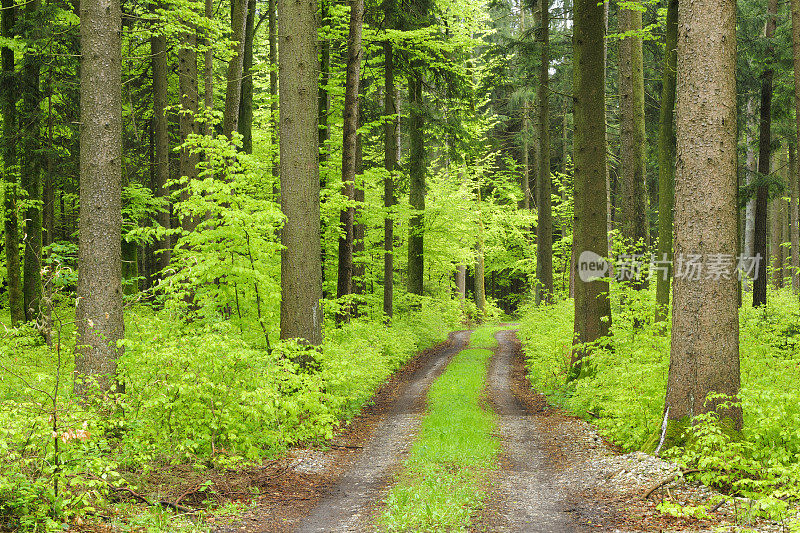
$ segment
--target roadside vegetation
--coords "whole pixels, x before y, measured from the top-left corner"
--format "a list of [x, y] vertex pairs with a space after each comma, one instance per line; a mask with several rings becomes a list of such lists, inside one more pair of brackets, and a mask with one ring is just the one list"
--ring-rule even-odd
[[[800, 414], [800, 392], [796, 387], [800, 374], [800, 339], [799, 318], [791, 289], [771, 291], [769, 306], [759, 309], [746, 305], [740, 310], [740, 344], [742, 379], [740, 399], [744, 414], [744, 425], [740, 434], [732, 435], [724, 429], [715, 413], [699, 415], [690, 429], [687, 442], [661, 455], [700, 472], [689, 475], [723, 492], [756, 500], [755, 507], [768, 517], [780, 520], [800, 501], [800, 431], [796, 428]], [[639, 292], [634, 299], [618, 285], [612, 298], [615, 319], [611, 336], [593, 350], [589, 360], [590, 372], [580, 380], [568, 381], [573, 331], [573, 302], [565, 299], [549, 307], [526, 307], [523, 311], [519, 335], [523, 343], [532, 386], [547, 396], [550, 401], [596, 424], [604, 436], [627, 451], [643, 449], [652, 453], [659, 442], [664, 414], [664, 398], [670, 355], [670, 321], [655, 324], [641, 319], [654, 313], [654, 292]]]

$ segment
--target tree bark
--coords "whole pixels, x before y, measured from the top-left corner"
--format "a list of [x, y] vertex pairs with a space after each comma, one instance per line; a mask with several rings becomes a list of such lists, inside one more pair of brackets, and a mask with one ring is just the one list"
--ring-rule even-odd
[[[755, 113], [755, 100], [752, 96], [748, 98], [746, 109], [745, 132], [746, 154], [746, 168], [745, 181], [746, 185], [750, 185], [755, 178], [757, 171], [757, 159], [756, 152], [753, 141], [754, 134], [758, 129], [757, 116]], [[744, 257], [753, 257], [754, 253], [755, 217], [755, 197], [750, 197], [747, 202], [745, 210], [743, 253]], [[743, 290], [749, 291], [753, 289], [750, 278], [742, 278]]]
[[[634, 254], [645, 254], [648, 243], [648, 225], [646, 207], [647, 200], [645, 166], [644, 88], [642, 38], [636, 33], [642, 30], [642, 12], [637, 10], [620, 8], [619, 15], [620, 32], [635, 32], [620, 41], [619, 52], [620, 132], [620, 163], [622, 192], [621, 205], [622, 238], [626, 246], [632, 246], [630, 252]], [[632, 272], [626, 272], [622, 279], [630, 282], [634, 290], [645, 290], [648, 282], [643, 278], [633, 279]]]
[[[170, 193], [167, 186], [169, 179], [169, 137], [166, 108], [168, 104], [168, 74], [166, 40], [166, 35], [157, 32], [151, 38], [151, 49], [153, 76], [153, 131], [154, 157], [153, 188], [157, 196], [169, 201]], [[157, 251], [155, 269], [161, 273], [168, 267], [171, 260], [171, 244], [169, 236], [165, 235], [154, 244]], [[167, 230], [171, 229], [171, 210], [169, 202], [164, 211], [157, 214], [157, 223]]]
[[549, 27], [550, 23], [549, 8], [549, 0], [541, 0], [541, 58], [539, 76], [539, 94], [538, 121], [539, 133], [538, 137], [539, 145], [539, 153], [538, 157], [539, 169], [536, 182], [538, 217], [537, 228], [537, 287], [535, 299], [537, 304], [544, 302], [548, 304], [553, 302], [552, 229], [550, 154], [549, 79], [550, 62], [549, 57]]
[[122, 132], [121, 90], [121, 13], [119, 0], [82, 0], [80, 8], [82, 57], [80, 79], [81, 121], [80, 144], [80, 216], [76, 326], [75, 392], [85, 397], [93, 391], [90, 384], [79, 376], [94, 377], [101, 392], [113, 388], [117, 361], [121, 353], [116, 342], [124, 337], [122, 297], [121, 234]]
[[389, 318], [393, 317], [394, 239], [394, 219], [391, 210], [395, 203], [393, 174], [397, 168], [398, 161], [399, 121], [394, 74], [394, 56], [393, 45], [389, 40], [383, 43], [385, 61], [384, 114], [387, 118], [384, 123], [384, 147], [386, 176], [384, 180], [384, 206], [386, 210], [386, 215], [384, 219], [384, 278], [383, 311], [385, 316]]
[[798, 181], [797, 162], [796, 145], [790, 141], [789, 148], [789, 165], [787, 174], [790, 184], [789, 228], [791, 247], [791, 260], [789, 266], [789, 274], [793, 291], [796, 295], [800, 290], [800, 278], [797, 271], [800, 267], [800, 227], [798, 226], [800, 214], [798, 207], [799, 185]]
[[[25, 219], [25, 240], [23, 274], [23, 291], [26, 320], [34, 320], [39, 316], [42, 292], [41, 266], [42, 242], [42, 215], [41, 202], [42, 198], [41, 161], [40, 102], [41, 98], [40, 81], [41, 60], [35, 48], [24, 57], [20, 81], [22, 97], [20, 113], [22, 126], [21, 142], [22, 154], [20, 165], [21, 184], [29, 199], [35, 203], [26, 208], [24, 215]], [[25, 5], [25, 16], [33, 27], [28, 33], [29, 39], [36, 40], [39, 35], [38, 25], [34, 22], [41, 6], [40, 0], [32, 0]]]
[[[183, 42], [178, 51], [178, 75], [181, 111], [179, 118], [179, 131], [181, 145], [185, 143], [190, 135], [198, 133], [198, 127], [196, 117], [199, 108], [197, 55], [196, 48], [196, 35], [194, 31], [188, 31], [182, 35]], [[183, 146], [180, 150], [179, 167], [179, 174], [190, 182], [197, 179], [197, 165], [199, 161], [198, 154]], [[181, 222], [182, 229], [187, 232], [193, 231], [201, 221], [201, 216], [185, 217]], [[188, 199], [188, 183], [181, 194], [182, 201]]]
[[[792, 31], [794, 74], [794, 98], [796, 117], [796, 141], [800, 142], [800, 0], [791, 0]], [[800, 154], [796, 154], [795, 163], [792, 169], [794, 176], [793, 183], [795, 187], [798, 187], [798, 180], [800, 180]], [[793, 215], [793, 224], [798, 225], [798, 215]], [[797, 278], [798, 274], [796, 273], [793, 279]]]
[[669, 422], [667, 437], [669, 445], [680, 439], [682, 428], [691, 423], [694, 416], [712, 410], [718, 410], [729, 428], [736, 430], [742, 427], [742, 412], [737, 406], [721, 413], [720, 400], [706, 401], [708, 394], [714, 392], [733, 397], [738, 394], [740, 381], [739, 362], [738, 284], [734, 272], [737, 249], [737, 212], [736, 79], [736, 6], [734, 0], [697, 0], [680, 3], [679, 12], [677, 111], [677, 149], [675, 227], [675, 254], [678, 259], [701, 253], [705, 262], [710, 255], [722, 254], [732, 275], [719, 277], [701, 275], [699, 280], [676, 274], [673, 293], [674, 302], [671, 351], [665, 407]]
[[241, 79], [241, 90], [237, 129], [242, 136], [242, 149], [245, 153], [252, 154], [253, 98], [253, 61], [254, 45], [256, 0], [247, 0], [247, 13], [245, 23], [242, 72]]
[[[359, 99], [360, 65], [362, 56], [361, 35], [364, 7], [364, 0], [352, 0], [350, 4], [351, 10], [349, 28], [343, 126], [342, 173], [342, 194], [349, 204], [340, 212], [340, 223], [343, 234], [338, 243], [338, 266], [337, 299], [353, 293], [353, 273], [354, 209], [352, 205], [355, 194], [354, 188], [356, 171], [357, 133], [359, 121]], [[345, 321], [349, 315], [348, 311], [337, 314], [337, 321]]]
[[281, 234], [283, 249], [281, 253], [281, 339], [296, 338], [307, 344], [320, 345], [322, 341], [322, 283], [320, 230], [318, 122], [316, 108], [318, 74], [317, 69], [317, 49], [316, 2], [309, 0], [300, 2], [278, 0], [278, 34], [280, 38], [279, 82], [281, 206], [286, 219]]
[[679, 0], [667, 0], [666, 36], [665, 41], [665, 54], [663, 67], [661, 103], [659, 119], [658, 155], [659, 177], [659, 218], [657, 260], [665, 260], [665, 272], [657, 272], [656, 287], [656, 314], [655, 318], [657, 322], [665, 320], [669, 311], [671, 278], [672, 280], [674, 195], [675, 189], [675, 142], [674, 116], [676, 93], [676, 80], [678, 13]]
[[[762, 184], [757, 189], [755, 207], [754, 254], [761, 257], [755, 277], [753, 292], [753, 307], [766, 305], [767, 297], [767, 275], [766, 266], [768, 258], [767, 251], [767, 221], [768, 199], [768, 185]], [[769, 66], [774, 54], [774, 47], [770, 42], [767, 46], [767, 66], [762, 74], [759, 140], [759, 152], [758, 171], [761, 176], [770, 175], [771, 143], [771, 108], [773, 88], [773, 69]], [[765, 36], [771, 40], [774, 36], [776, 25], [777, 0], [767, 0], [767, 19], [765, 27]]]
[[[7, 271], [10, 315], [12, 326], [25, 320], [25, 308], [22, 288], [21, 267], [19, 252], [19, 223], [17, 213], [18, 180], [17, 157], [17, 117], [16, 102], [18, 97], [14, 50], [5, 46], [0, 53], [2, 57], [2, 94], [4, 183], [4, 235], [5, 255]], [[16, 9], [14, 0], [2, 0], [2, 19], [0, 23], [3, 38], [13, 38], [16, 21]]]
[[233, 132], [238, 130], [239, 109], [241, 101], [245, 48], [245, 33], [248, 14], [248, 0], [232, 0], [234, 3], [232, 17], [232, 32], [231, 39], [237, 42], [235, 54], [231, 59], [228, 66], [226, 79], [227, 83], [225, 105], [223, 116], [223, 134], [230, 138]]
[[[575, 205], [574, 224], [574, 237], [575, 269], [581, 268], [581, 254], [590, 252], [599, 257], [607, 256], [608, 247], [606, 191], [605, 79], [604, 50], [605, 36], [604, 7], [593, 0], [574, 0], [573, 48], [574, 136], [574, 201]], [[574, 291], [575, 297], [574, 342], [579, 345], [593, 342], [608, 335], [611, 319], [608, 281], [583, 279], [576, 275]], [[571, 379], [579, 377], [583, 370], [581, 360], [588, 350], [577, 346], [572, 357]]]
[[424, 121], [422, 111], [423, 102], [422, 97], [422, 84], [420, 64], [412, 65], [412, 72], [408, 80], [410, 109], [409, 114], [409, 141], [410, 145], [409, 172], [409, 202], [413, 211], [409, 221], [408, 254], [408, 293], [422, 295], [423, 291], [424, 267], [424, 240], [425, 176]]

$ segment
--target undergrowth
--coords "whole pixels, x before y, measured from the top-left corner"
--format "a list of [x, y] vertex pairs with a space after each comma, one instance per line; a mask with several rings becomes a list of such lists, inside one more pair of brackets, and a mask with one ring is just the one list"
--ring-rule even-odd
[[[800, 501], [800, 390], [796, 387], [800, 374], [800, 315], [796, 296], [788, 290], [771, 292], [767, 309], [755, 309], [746, 304], [740, 311], [741, 404], [744, 412], [744, 427], [739, 440], [733, 440], [719, 425], [714, 414], [696, 417], [689, 446], [672, 450], [668, 457], [686, 466], [700, 469], [699, 480], [724, 491], [758, 500], [766, 515], [777, 516], [786, 509], [787, 503]], [[560, 301], [549, 307], [528, 307], [523, 310], [520, 336], [525, 349], [529, 373], [533, 387], [544, 393], [555, 403], [595, 422], [605, 436], [627, 451], [641, 449], [649, 438], [659, 431], [662, 420], [670, 347], [670, 319], [661, 324], [653, 324], [653, 295], [648, 292], [638, 295], [625, 294], [622, 299], [618, 290], [612, 299], [614, 319], [610, 344], [591, 355], [592, 374], [567, 384], [573, 329], [573, 301]], [[636, 317], [642, 323], [640, 328], [632, 327]]]
[[[249, 341], [233, 323], [223, 320], [181, 320], [171, 313], [138, 306], [126, 311], [126, 337], [118, 371], [126, 393], [100, 396], [92, 404], [81, 404], [72, 396], [74, 331], [72, 310], [66, 302], [55, 314], [64, 320], [54, 325], [54, 346], [47, 346], [33, 327], [7, 328], [0, 346], [0, 527], [18, 528], [23, 531], [61, 531], [64, 523], [80, 521], [88, 515], [103, 515], [112, 503], [112, 488], [128, 487], [141, 491], [136, 482], [145, 479], [149, 470], [184, 463], [199, 468], [238, 468], [274, 456], [295, 443], [331, 438], [335, 429], [356, 415], [386, 378], [419, 351], [445, 339], [461, 317], [457, 304], [431, 302], [395, 318], [389, 327], [382, 320], [356, 319], [340, 329], [328, 323], [322, 351], [312, 353], [313, 364], [303, 367], [294, 362], [304, 348], [291, 343], [276, 343], [271, 350]], [[145, 518], [159, 524], [168, 514], [139, 510], [127, 522]], [[148, 527], [152, 531], [169, 530], [177, 525]]]
[[485, 388], [486, 366], [493, 352], [484, 348], [495, 346], [493, 336], [498, 328], [484, 327], [474, 332], [471, 347], [456, 355], [442, 376], [435, 381], [428, 394], [428, 410], [422, 422], [420, 433], [398, 482], [392, 489], [385, 500], [385, 510], [380, 519], [380, 526], [389, 531], [433, 532], [438, 531], [464, 531], [468, 527], [470, 518], [485, 498], [485, 487], [490, 471], [496, 467], [499, 444], [492, 435], [496, 425], [494, 415], [481, 407], [481, 396]]

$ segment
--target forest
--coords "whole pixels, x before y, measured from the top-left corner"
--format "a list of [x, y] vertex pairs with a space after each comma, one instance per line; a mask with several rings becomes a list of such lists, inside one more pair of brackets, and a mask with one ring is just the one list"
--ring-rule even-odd
[[[641, 531], [763, 531], [800, 529], [800, 0], [317, 0], [304, 2], [284, 0], [3, 0], [0, 12], [0, 102], [3, 215], [0, 274], [0, 531], [460, 531], [582, 531], [594, 525]], [[588, 465], [576, 431], [607, 456], [603, 461], [636, 461], [678, 469], [641, 496], [602, 500], [602, 508], [644, 500], [645, 517], [602, 520], [576, 506], [566, 518], [553, 480]], [[338, 467], [315, 466], [315, 461], [361, 472], [366, 486], [352, 505], [330, 495]], [[669, 492], [673, 481], [715, 494], [695, 506]], [[545, 441], [563, 441], [561, 452], [548, 451]]]

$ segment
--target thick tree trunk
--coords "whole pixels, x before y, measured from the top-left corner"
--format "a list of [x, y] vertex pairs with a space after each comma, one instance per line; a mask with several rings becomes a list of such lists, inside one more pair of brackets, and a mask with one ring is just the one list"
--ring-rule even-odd
[[[23, 61], [22, 74], [20, 81], [22, 97], [21, 112], [21, 143], [22, 151], [20, 165], [21, 184], [29, 200], [36, 202], [25, 209], [25, 240], [23, 274], [23, 291], [26, 320], [34, 320], [39, 316], [42, 292], [41, 266], [42, 242], [42, 215], [41, 202], [42, 198], [41, 161], [40, 102], [41, 98], [40, 83], [40, 71], [41, 61], [36, 51], [26, 55]], [[28, 38], [37, 39], [39, 33], [38, 26], [34, 22], [41, 6], [40, 0], [31, 0], [25, 6], [25, 16], [34, 29], [29, 30]]]
[[255, 18], [256, 0], [247, 0], [247, 12], [245, 25], [242, 72], [241, 90], [237, 129], [242, 136], [242, 149], [245, 153], [252, 154], [253, 98], [253, 71], [254, 37], [256, 26]]
[[237, 43], [235, 54], [231, 59], [228, 66], [226, 79], [227, 83], [225, 105], [223, 116], [223, 134], [230, 137], [234, 131], [238, 130], [239, 109], [241, 101], [242, 85], [245, 51], [245, 33], [248, 14], [248, 0], [232, 0], [234, 3], [232, 17], [232, 32], [231, 39]]
[[[156, 34], [151, 37], [151, 49], [153, 76], [153, 136], [154, 152], [153, 189], [158, 197], [163, 198], [168, 201], [170, 194], [167, 185], [169, 178], [169, 136], [166, 109], [168, 102], [168, 73], [166, 43], [166, 36], [162, 34]], [[166, 235], [154, 244], [157, 251], [155, 270], [162, 272], [168, 267], [171, 260], [171, 239]], [[171, 229], [171, 210], [168, 203], [166, 209], [157, 215], [157, 223], [167, 230]]]
[[[642, 12], [637, 10], [621, 8], [619, 12], [620, 32], [633, 32], [633, 34], [621, 40], [619, 49], [620, 133], [620, 167], [622, 191], [620, 206], [622, 237], [626, 246], [632, 246], [630, 251], [635, 254], [645, 254], [648, 243], [648, 227], [646, 207], [647, 200], [645, 166], [644, 88], [642, 40], [638, 34], [642, 27]], [[647, 286], [647, 282], [644, 278], [635, 279], [631, 272], [622, 277], [636, 290], [644, 290]]]
[[319, 184], [318, 116], [315, 112], [318, 80], [317, 64], [317, 49], [316, 2], [296, 2], [288, 0], [278, 0], [278, 34], [280, 38], [280, 58], [279, 65], [281, 206], [286, 219], [281, 234], [283, 249], [281, 253], [281, 339], [297, 338], [310, 345], [320, 345], [322, 341], [322, 295]]
[[84, 396], [92, 393], [92, 385], [80, 376], [90, 376], [95, 379], [100, 390], [107, 391], [113, 387], [117, 360], [121, 352], [116, 342], [124, 337], [122, 294], [121, 238], [122, 128], [121, 95], [121, 13], [119, 0], [82, 0], [80, 8], [82, 57], [80, 97], [81, 103], [80, 160], [80, 220], [76, 325], [75, 392]]
[[[192, 30], [182, 36], [184, 42], [178, 51], [178, 74], [181, 110], [179, 117], [179, 131], [181, 144], [184, 144], [190, 135], [198, 133], [198, 126], [195, 118], [198, 112], [198, 76], [196, 42], [196, 35]], [[186, 178], [190, 182], [197, 179], [197, 165], [199, 161], [199, 155], [186, 148], [180, 148], [179, 175]], [[194, 230], [200, 222], [200, 217], [185, 217], [181, 222], [181, 226], [184, 231], [190, 232]], [[182, 191], [182, 200], [188, 199], [188, 187]]]
[[[362, 58], [361, 35], [364, 7], [364, 0], [351, 0], [351, 7], [347, 57], [347, 65], [344, 108], [342, 162], [342, 194], [349, 204], [340, 213], [340, 223], [343, 234], [338, 243], [338, 266], [337, 299], [353, 293], [353, 272], [354, 208], [351, 204], [355, 198], [355, 185], [357, 146], [357, 133], [359, 121], [359, 99], [360, 63]], [[337, 315], [337, 321], [346, 320], [349, 314], [346, 310]]]
[[394, 186], [394, 172], [396, 171], [399, 157], [398, 149], [399, 137], [399, 119], [397, 105], [397, 93], [394, 80], [394, 57], [393, 45], [389, 40], [383, 43], [385, 61], [384, 114], [387, 118], [384, 123], [384, 147], [386, 176], [384, 180], [384, 206], [387, 211], [384, 221], [384, 278], [383, 313], [390, 319], [393, 315], [394, 239], [394, 218], [390, 210], [395, 205]]
[[[579, 269], [588, 260], [606, 256], [608, 249], [606, 190], [605, 82], [604, 47], [605, 37], [604, 7], [593, 0], [574, 0], [573, 48], [574, 52], [573, 68], [574, 118], [574, 175], [575, 191], [574, 238], [575, 268]], [[608, 334], [611, 323], [611, 315], [608, 282], [575, 275], [575, 301], [574, 338], [576, 344], [591, 343]], [[574, 379], [582, 374], [581, 360], [587, 350], [577, 346], [573, 353], [573, 367], [569, 377]]]
[[539, 75], [538, 139], [539, 143], [539, 153], [538, 157], [539, 167], [536, 184], [538, 216], [537, 229], [537, 272], [536, 303], [553, 303], [552, 232], [551, 183], [550, 164], [550, 132], [549, 103], [549, 27], [550, 23], [549, 10], [549, 0], [541, 0], [541, 59]]
[[657, 272], [656, 287], [656, 321], [664, 321], [669, 313], [670, 291], [672, 275], [673, 245], [673, 221], [675, 178], [675, 142], [674, 115], [676, 91], [677, 38], [678, 28], [678, 0], [667, 0], [666, 36], [665, 41], [666, 49], [663, 67], [661, 103], [659, 121], [658, 154], [659, 176], [659, 218], [657, 260], [664, 261], [665, 271]]
[[[754, 249], [754, 255], [761, 257], [755, 277], [753, 292], [753, 307], [765, 305], [767, 300], [767, 274], [766, 267], [768, 258], [767, 251], [767, 228], [768, 188], [765, 184], [757, 188], [755, 208]], [[771, 108], [773, 88], [773, 69], [768, 65], [762, 74], [759, 140], [759, 150], [758, 173], [764, 176], [770, 174], [771, 146]], [[768, 39], [774, 37], [776, 26], [777, 0], [767, 0], [767, 19], [765, 29], [765, 34]], [[772, 43], [767, 45], [767, 55], [771, 59], [774, 54]]]
[[[19, 245], [19, 220], [17, 216], [17, 201], [18, 181], [15, 169], [17, 162], [17, 79], [14, 70], [14, 50], [10, 48], [2, 48], [3, 70], [2, 88], [3, 92], [3, 157], [4, 167], [3, 178], [5, 182], [3, 205], [5, 213], [4, 219], [6, 264], [8, 279], [8, 301], [11, 314], [11, 325], [25, 320], [25, 304], [22, 292], [22, 280], [20, 268]], [[2, 19], [2, 35], [7, 39], [13, 38], [16, 21], [16, 10], [14, 0], [3, 0]]]
[[[676, 198], [675, 211], [675, 253], [678, 258], [694, 254], [726, 256], [731, 276], [701, 276], [698, 280], [676, 273], [673, 295], [674, 299], [671, 353], [665, 409], [671, 428], [667, 434], [668, 446], [680, 440], [682, 431], [694, 416], [719, 408], [721, 400], [705, 401], [711, 391], [733, 397], [740, 391], [739, 354], [738, 285], [734, 269], [738, 246], [737, 225], [736, 67], [736, 6], [734, 0], [696, 0], [679, 4]], [[732, 429], [741, 429], [742, 411], [735, 407], [720, 413]]]
[[[13, 49], [5, 47], [1, 50], [3, 78], [2, 79], [3, 154], [4, 168], [4, 240], [11, 323], [14, 325], [25, 320], [25, 308], [22, 288], [21, 267], [19, 252], [19, 225], [17, 210], [18, 176], [15, 169], [17, 162], [17, 113], [16, 109], [17, 93], [17, 81], [15, 73], [15, 59]], [[16, 21], [14, 0], [2, 0], [2, 19], [0, 23], [3, 38], [13, 39]]]
[[408, 292], [417, 295], [423, 295], [424, 263], [424, 219], [426, 183], [425, 176], [425, 167], [426, 159], [424, 143], [424, 129], [421, 66], [417, 64], [412, 66], [412, 72], [408, 77], [409, 97], [409, 141], [410, 145], [409, 164], [409, 200], [410, 206], [413, 211], [409, 221], [408, 254]]

